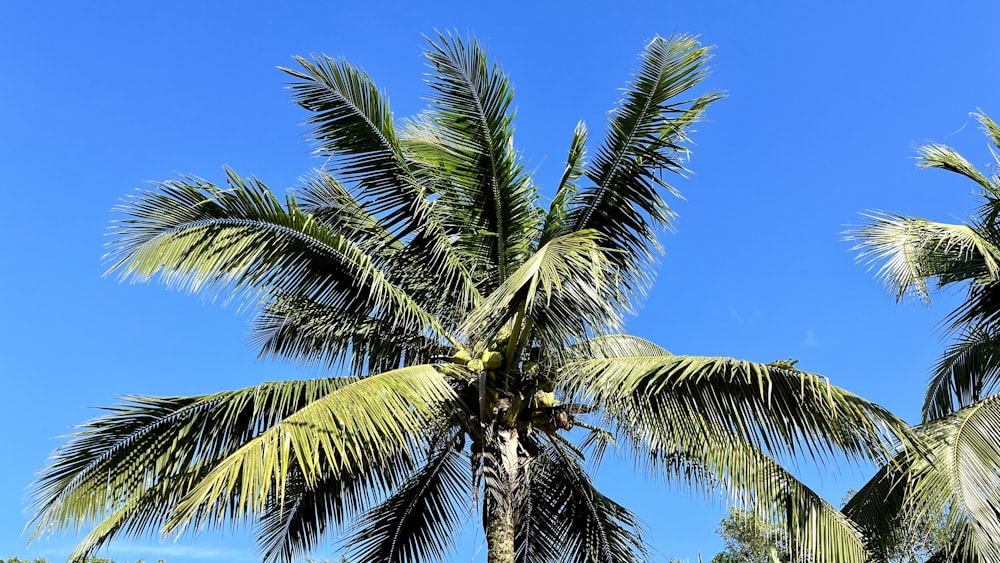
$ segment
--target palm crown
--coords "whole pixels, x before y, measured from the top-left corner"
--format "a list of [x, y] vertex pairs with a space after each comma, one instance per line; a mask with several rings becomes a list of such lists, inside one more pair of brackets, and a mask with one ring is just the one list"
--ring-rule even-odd
[[621, 334], [623, 319], [650, 284], [658, 234], [674, 216], [663, 196], [674, 191], [663, 174], [683, 171], [687, 132], [719, 94], [690, 94], [705, 76], [708, 50], [691, 37], [657, 38], [648, 43], [601, 142], [587, 159], [587, 130], [581, 123], [572, 134], [564, 173], [546, 209], [514, 146], [512, 96], [508, 79], [476, 42], [441, 34], [428, 44], [430, 107], [413, 119], [397, 125], [384, 96], [364, 72], [342, 60], [300, 58], [291, 88], [295, 101], [308, 111], [320, 152], [331, 163], [281, 202], [263, 183], [228, 172], [225, 187], [187, 176], [141, 192], [121, 208], [111, 270], [138, 281], [157, 277], [178, 288], [241, 300], [257, 310], [251, 333], [263, 356], [325, 365], [343, 375], [326, 379], [267, 383], [248, 389], [194, 397], [132, 397], [84, 427], [60, 449], [35, 486], [35, 532], [94, 523], [74, 556], [84, 556], [117, 536], [159, 529], [167, 533], [253, 520], [264, 559], [284, 562], [309, 551], [325, 534], [346, 533], [358, 561], [422, 561], [446, 556], [466, 507], [481, 506], [490, 561], [641, 561], [648, 556], [636, 516], [598, 491], [583, 463], [612, 447], [652, 470], [698, 488], [727, 487], [735, 497], [785, 525], [796, 545], [823, 560], [863, 561], [866, 552], [855, 527], [774, 461], [774, 456], [881, 458], [906, 426], [880, 408], [787, 363], [760, 364], [726, 358], [676, 356], [645, 340]]
[[[924, 447], [902, 452], [867, 484], [845, 509], [866, 528], [881, 552], [899, 539], [899, 532], [924, 519], [943, 519], [950, 541], [935, 561], [1000, 561], [1000, 512], [1000, 476], [997, 471], [1000, 448], [1000, 399], [996, 392], [1000, 377], [1000, 221], [1000, 174], [984, 174], [951, 147], [934, 143], [919, 148], [919, 166], [954, 172], [976, 183], [982, 203], [966, 223], [952, 224], [889, 213], [870, 214], [868, 224], [851, 233], [863, 258], [880, 265], [879, 274], [898, 300], [910, 295], [929, 302], [929, 281], [940, 286], [965, 286], [966, 298], [946, 319], [955, 338], [932, 370], [923, 407], [923, 423], [919, 429]], [[984, 113], [974, 114], [992, 144], [993, 157], [1000, 166], [1000, 127]]]

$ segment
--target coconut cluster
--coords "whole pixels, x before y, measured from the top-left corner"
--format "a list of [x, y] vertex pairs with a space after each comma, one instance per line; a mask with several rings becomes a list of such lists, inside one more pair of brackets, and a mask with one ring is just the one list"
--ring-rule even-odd
[[523, 377], [515, 386], [521, 385], [523, 389], [500, 390], [492, 386], [499, 383], [491, 379], [503, 367], [511, 333], [503, 333], [495, 340], [477, 358], [465, 349], [458, 350], [452, 357], [452, 363], [465, 366], [474, 373], [489, 374], [486, 392], [491, 405], [493, 418], [513, 417], [509, 423], [521, 418], [521, 424], [525, 424], [529, 433], [532, 426], [541, 427], [549, 431], [560, 429], [567, 430], [573, 426], [568, 412], [555, 397], [553, 381], [539, 381], [543, 376], [541, 368], [536, 361], [527, 359], [512, 365], [514, 370], [519, 370]]
[[467, 366], [471, 371], [480, 372], [487, 370], [497, 370], [503, 366], [504, 356], [501, 350], [505, 351], [510, 337], [509, 333], [505, 335], [502, 335], [486, 350], [477, 358], [473, 358], [467, 350], [463, 349], [456, 352], [452, 358], [453, 363]]
[[465, 350], [460, 350], [453, 355], [452, 362], [461, 365], [466, 365], [471, 371], [480, 372], [487, 370], [495, 370], [502, 367], [504, 358], [501, 352], [494, 350], [488, 350], [483, 352], [479, 358], [472, 358], [470, 353]]

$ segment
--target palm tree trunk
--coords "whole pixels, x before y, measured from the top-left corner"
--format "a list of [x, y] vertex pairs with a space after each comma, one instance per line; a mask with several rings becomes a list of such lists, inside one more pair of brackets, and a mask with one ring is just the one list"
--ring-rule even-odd
[[515, 533], [516, 489], [519, 483], [518, 475], [520, 463], [518, 448], [519, 442], [517, 428], [503, 428], [498, 425], [494, 428], [495, 440], [492, 446], [494, 456], [499, 462], [497, 466], [497, 481], [484, 496], [484, 527], [488, 550], [488, 563], [515, 563]]
[[[514, 530], [513, 510], [488, 510], [484, 525], [488, 548], [488, 563], [514, 563], [515, 559]], [[503, 508], [501, 503], [493, 503], [494, 508]]]

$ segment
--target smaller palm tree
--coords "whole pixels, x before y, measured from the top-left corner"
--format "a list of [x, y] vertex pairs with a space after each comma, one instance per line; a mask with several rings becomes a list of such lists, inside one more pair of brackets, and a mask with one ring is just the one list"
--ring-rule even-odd
[[[882, 553], [897, 542], [899, 531], [943, 517], [951, 540], [934, 561], [1000, 561], [1000, 446], [1000, 396], [996, 392], [1000, 383], [1000, 173], [984, 174], [953, 149], [936, 143], [919, 148], [919, 166], [954, 172], [975, 182], [982, 203], [964, 224], [952, 224], [888, 213], [870, 214], [868, 224], [851, 233], [863, 258], [879, 266], [879, 275], [898, 300], [911, 295], [929, 303], [931, 281], [939, 288], [957, 286], [966, 288], [965, 300], [945, 318], [954, 339], [932, 370], [922, 410], [923, 420], [919, 430], [924, 448], [904, 452], [882, 470], [849, 502], [845, 511], [864, 525]], [[1000, 127], [984, 113], [974, 114], [992, 144], [995, 166], [1000, 167]]]

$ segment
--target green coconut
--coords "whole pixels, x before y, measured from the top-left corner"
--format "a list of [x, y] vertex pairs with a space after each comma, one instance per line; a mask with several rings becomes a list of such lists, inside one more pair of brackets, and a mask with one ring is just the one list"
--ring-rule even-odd
[[534, 397], [536, 407], [541, 408], [555, 407], [561, 404], [560, 401], [556, 400], [553, 392], [538, 391]]
[[500, 352], [494, 351], [487, 351], [482, 354], [481, 360], [486, 369], [497, 369], [501, 367], [503, 363], [503, 356]]
[[484, 371], [485, 367], [483, 361], [479, 359], [472, 359], [466, 364], [469, 369], [473, 371], [480, 372]]
[[543, 383], [538, 387], [543, 391], [547, 392], [551, 392], [554, 390], [555, 386], [554, 382], [552, 381], [548, 381]]
[[537, 362], [528, 361], [523, 362], [521, 367], [523, 373], [528, 374], [534, 374], [538, 372], [539, 368]]
[[506, 330], [503, 330], [492, 339], [487, 347], [491, 350], [496, 350], [502, 352], [506, 352], [511, 335], [510, 331]]
[[468, 364], [472, 358], [468, 351], [464, 350], [460, 350], [453, 355], [452, 361], [457, 364], [464, 365]]

